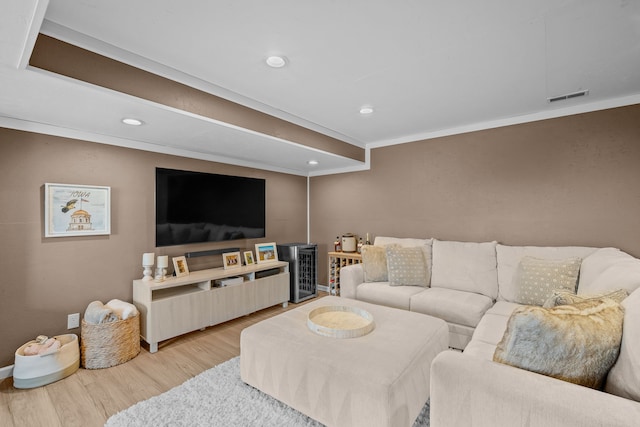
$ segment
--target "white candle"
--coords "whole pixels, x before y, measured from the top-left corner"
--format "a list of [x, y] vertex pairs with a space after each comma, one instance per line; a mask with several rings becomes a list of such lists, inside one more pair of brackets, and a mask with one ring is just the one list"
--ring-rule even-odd
[[142, 265], [145, 266], [151, 266], [155, 263], [154, 262], [155, 253], [144, 253], [143, 256]]
[[168, 256], [164, 255], [166, 256], [158, 256], [157, 261], [157, 267], [160, 268], [167, 268], [168, 266]]

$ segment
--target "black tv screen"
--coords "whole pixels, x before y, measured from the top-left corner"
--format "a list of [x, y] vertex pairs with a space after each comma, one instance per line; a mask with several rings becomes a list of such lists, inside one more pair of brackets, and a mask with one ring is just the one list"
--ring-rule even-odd
[[206, 242], [216, 242], [249, 238], [265, 238], [265, 180], [261, 179], [168, 169], [156, 168], [156, 247]]

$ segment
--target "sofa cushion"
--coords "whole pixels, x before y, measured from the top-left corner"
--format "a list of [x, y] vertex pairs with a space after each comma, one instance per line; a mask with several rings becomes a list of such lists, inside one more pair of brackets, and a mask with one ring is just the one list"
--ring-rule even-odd
[[388, 245], [386, 248], [386, 253], [388, 273], [388, 280], [391, 286], [399, 286], [403, 285], [429, 287], [430, 275], [428, 270], [425, 246], [415, 247], [401, 247], [397, 245]]
[[564, 290], [557, 290], [553, 291], [552, 295], [543, 305], [544, 308], [550, 308], [562, 305], [569, 305], [593, 299], [609, 298], [619, 303], [623, 301], [628, 296], [628, 292], [624, 289], [618, 289], [607, 293], [588, 295], [586, 294], [578, 295], [572, 292]]
[[496, 346], [479, 340], [472, 339], [467, 345], [464, 349], [464, 354], [467, 355], [486, 360], [492, 360], [495, 349]]
[[388, 282], [365, 282], [358, 286], [357, 291], [357, 299], [363, 301], [406, 310], [410, 310], [410, 300], [412, 296], [419, 292], [423, 292], [425, 288], [414, 286], [390, 286]]
[[462, 325], [455, 323], [448, 323], [449, 333], [449, 347], [460, 350], [464, 350], [470, 341], [473, 335], [475, 328], [473, 327]]
[[526, 256], [531, 256], [546, 259], [564, 259], [572, 257], [579, 257], [584, 259], [591, 254], [595, 252], [598, 248], [584, 247], [575, 247], [571, 246], [563, 247], [514, 246], [510, 246], [498, 244], [496, 247], [499, 293], [498, 300], [503, 300], [515, 302], [516, 298], [516, 290], [513, 285], [513, 278], [519, 263], [522, 258]]
[[640, 287], [640, 259], [635, 258], [624, 252], [614, 248], [603, 248], [596, 251], [583, 259], [577, 294], [592, 294], [603, 293], [608, 291], [622, 288], [627, 290], [630, 294]]
[[636, 290], [620, 304], [625, 308], [624, 321], [624, 330], [619, 357], [609, 373], [604, 391], [623, 397], [635, 400], [640, 402], [640, 290]]
[[501, 340], [506, 330], [509, 319], [516, 308], [521, 307], [519, 304], [503, 301], [498, 301], [486, 312], [476, 327], [471, 341], [464, 350], [464, 353], [476, 357], [488, 360], [493, 360], [493, 356], [497, 345]]
[[498, 301], [488, 310], [477, 325], [473, 335], [472, 342], [483, 342], [492, 346], [491, 356], [488, 360], [492, 360], [495, 349], [497, 345], [502, 339], [506, 330], [509, 319], [516, 308], [523, 307], [519, 304], [502, 301]]
[[587, 301], [548, 309], [540, 307], [524, 306], [516, 309], [508, 321], [507, 329], [494, 354], [494, 361], [506, 364], [577, 384], [599, 389], [604, 384], [607, 374], [617, 359], [620, 349], [624, 311], [621, 305], [609, 299]]
[[361, 250], [364, 278], [364, 282], [388, 282], [388, 275], [386, 251], [385, 247], [381, 246], [364, 245]]
[[432, 251], [431, 287], [445, 288], [481, 294], [493, 299], [497, 297], [498, 291], [496, 262], [496, 242], [487, 242], [481, 243], [446, 241], [434, 240]]
[[581, 258], [570, 258], [562, 260], [558, 260], [542, 259], [529, 256], [525, 256], [520, 262], [514, 276], [514, 283], [513, 287], [517, 289], [516, 298], [515, 302], [522, 304], [542, 306], [553, 294], [554, 290], [562, 289], [575, 293], [581, 262]]
[[472, 327], [476, 326], [484, 314], [493, 305], [493, 300], [486, 296], [479, 294], [443, 288], [429, 288], [420, 293], [412, 296], [410, 306], [411, 311], [418, 312], [440, 318], [448, 322]]

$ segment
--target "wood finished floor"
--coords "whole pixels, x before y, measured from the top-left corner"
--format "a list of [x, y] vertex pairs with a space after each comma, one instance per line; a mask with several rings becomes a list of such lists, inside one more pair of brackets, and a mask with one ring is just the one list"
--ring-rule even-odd
[[151, 354], [145, 344], [137, 357], [121, 365], [105, 369], [87, 370], [82, 368], [67, 378], [45, 386], [32, 389], [17, 389], [13, 387], [13, 378], [8, 378], [0, 382], [0, 425], [4, 427], [69, 426], [80, 426], [85, 427], [102, 426], [110, 416], [138, 402], [167, 391], [200, 373], [240, 354], [240, 334], [243, 329], [253, 324], [303, 304], [289, 304], [287, 308], [276, 306], [218, 325], [161, 343], [157, 353]]

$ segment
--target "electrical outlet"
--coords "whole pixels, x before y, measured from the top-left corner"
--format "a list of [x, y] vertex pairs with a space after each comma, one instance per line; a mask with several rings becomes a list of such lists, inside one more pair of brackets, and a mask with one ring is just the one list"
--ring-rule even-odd
[[78, 328], [79, 326], [80, 319], [80, 315], [79, 313], [75, 313], [73, 314], [69, 314], [68, 316], [67, 325], [67, 329], [71, 329]]

